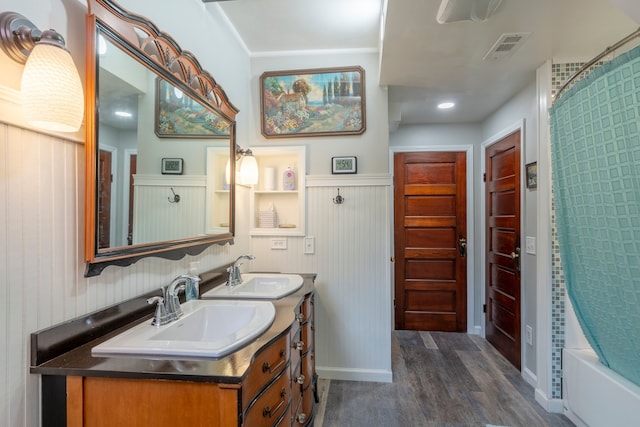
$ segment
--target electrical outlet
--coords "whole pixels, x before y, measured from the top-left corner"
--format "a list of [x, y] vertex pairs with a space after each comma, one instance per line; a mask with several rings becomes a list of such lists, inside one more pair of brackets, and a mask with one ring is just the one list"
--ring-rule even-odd
[[285, 238], [272, 238], [271, 241], [271, 249], [274, 250], [283, 250], [287, 249], [287, 239]]
[[315, 237], [311, 236], [308, 236], [304, 238], [304, 254], [314, 254], [315, 252]]
[[527, 344], [532, 346], [533, 344], [533, 331], [532, 327], [527, 325], [525, 329], [526, 329], [526, 340]]
[[526, 253], [531, 254], [536, 254], [536, 238], [534, 237], [526, 237], [526, 248], [525, 246]]

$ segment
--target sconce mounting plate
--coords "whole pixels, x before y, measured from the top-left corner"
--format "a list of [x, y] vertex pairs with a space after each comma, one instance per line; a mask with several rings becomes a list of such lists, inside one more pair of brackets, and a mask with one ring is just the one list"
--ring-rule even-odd
[[10, 57], [15, 61], [24, 64], [35, 43], [34, 36], [39, 37], [41, 32], [33, 23], [21, 14], [14, 12], [2, 12], [0, 15], [0, 48]]

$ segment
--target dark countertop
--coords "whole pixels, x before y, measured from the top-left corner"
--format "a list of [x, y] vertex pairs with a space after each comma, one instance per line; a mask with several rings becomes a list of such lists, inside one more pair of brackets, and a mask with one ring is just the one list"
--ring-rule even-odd
[[[275, 319], [267, 331], [246, 346], [222, 358], [190, 358], [180, 357], [162, 358], [146, 356], [130, 356], [96, 357], [91, 354], [91, 349], [96, 345], [112, 337], [141, 322], [150, 322], [153, 310], [146, 307], [146, 295], [82, 317], [32, 334], [32, 361], [30, 372], [35, 374], [61, 376], [75, 376], [178, 380], [239, 384], [245, 376], [252, 361], [262, 348], [288, 332], [295, 320], [294, 310], [305, 296], [313, 292], [315, 274], [301, 274], [304, 280], [303, 287], [295, 293], [272, 302], [276, 309]], [[225, 282], [225, 276], [218, 270], [202, 274], [200, 290], [201, 294]], [[128, 322], [123, 326], [109, 319], [108, 324], [95, 327], [96, 319], [103, 319], [106, 313], [119, 312], [119, 318], [123, 316]], [[144, 312], [132, 322], [130, 316], [139, 315]], [[109, 325], [119, 325], [110, 329]], [[141, 298], [145, 305], [140, 305]], [[97, 334], [96, 329], [102, 330]]]

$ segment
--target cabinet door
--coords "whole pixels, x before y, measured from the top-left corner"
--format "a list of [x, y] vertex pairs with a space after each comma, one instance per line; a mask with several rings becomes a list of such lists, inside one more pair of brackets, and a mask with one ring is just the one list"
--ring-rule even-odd
[[71, 427], [104, 427], [132, 425], [161, 427], [165, 426], [190, 425], [196, 426], [213, 425], [224, 427], [238, 426], [239, 416], [237, 403], [239, 396], [239, 388], [223, 388], [218, 384], [175, 381], [88, 377], [68, 377], [67, 404], [68, 414], [67, 425]]

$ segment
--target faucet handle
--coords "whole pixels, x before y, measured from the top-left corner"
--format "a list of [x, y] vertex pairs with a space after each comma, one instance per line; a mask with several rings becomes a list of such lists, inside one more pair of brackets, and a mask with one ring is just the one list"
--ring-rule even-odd
[[155, 313], [151, 324], [154, 326], [160, 326], [165, 324], [170, 321], [164, 302], [164, 298], [159, 296], [155, 296], [147, 299], [147, 303], [150, 304], [157, 303]]

